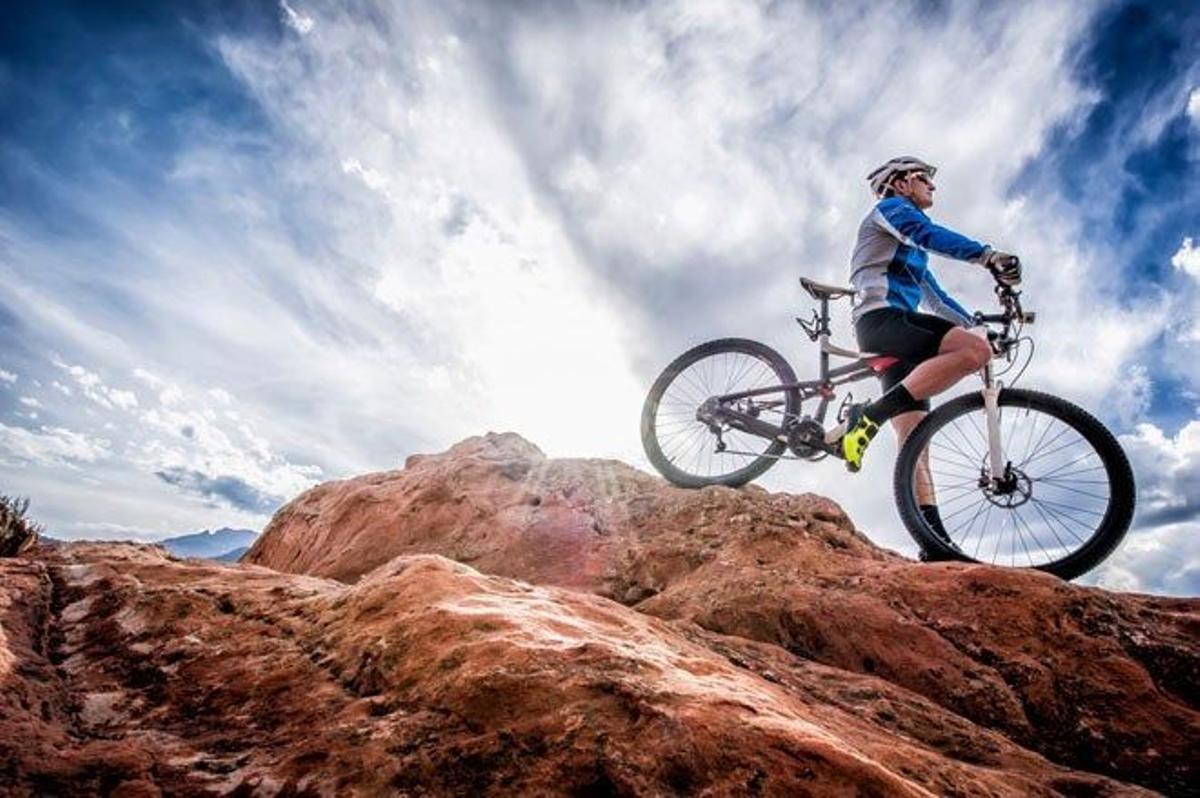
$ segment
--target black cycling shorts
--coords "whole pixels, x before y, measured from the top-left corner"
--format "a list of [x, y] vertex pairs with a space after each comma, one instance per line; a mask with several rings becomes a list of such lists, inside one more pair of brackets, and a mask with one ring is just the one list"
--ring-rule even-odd
[[[900, 358], [900, 362], [880, 374], [883, 390], [888, 390], [909, 374], [918, 364], [935, 356], [945, 335], [957, 326], [952, 322], [934, 315], [906, 311], [896, 308], [880, 308], [864, 315], [854, 324], [859, 347], [863, 351]], [[930, 410], [930, 400], [925, 399], [915, 403], [914, 409]]]

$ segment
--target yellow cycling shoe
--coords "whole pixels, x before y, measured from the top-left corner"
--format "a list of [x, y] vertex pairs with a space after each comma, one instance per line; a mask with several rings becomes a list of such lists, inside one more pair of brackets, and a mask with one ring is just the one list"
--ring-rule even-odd
[[842, 439], [842, 453], [849, 471], [855, 473], [861, 469], [862, 459], [868, 446], [881, 427], [875, 422], [865, 415], [865, 404], [851, 407], [847, 421], [847, 430]]

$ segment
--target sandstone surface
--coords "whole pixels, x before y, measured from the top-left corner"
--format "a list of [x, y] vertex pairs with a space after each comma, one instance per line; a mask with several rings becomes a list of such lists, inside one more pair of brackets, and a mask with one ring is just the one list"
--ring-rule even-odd
[[1099, 775], [1072, 771], [883, 679], [819, 665], [772, 646], [708, 632], [691, 623], [665, 621], [588, 593], [494, 577], [435, 555], [398, 556], [351, 585], [330, 580], [172, 557], [154, 546], [74, 544], [0, 561], [0, 793], [7, 795], [322, 795], [582, 795], [965, 796], [1134, 795], [1150, 793]]
[[410, 457], [404, 469], [319, 485], [282, 508], [243, 561], [351, 583], [399, 555], [439, 554], [486, 573], [598, 594], [652, 616], [695, 624], [708, 631], [778, 646], [791, 663], [818, 664], [873, 677], [926, 698], [943, 709], [1063, 765], [1174, 793], [1200, 782], [1197, 772], [1200, 601], [1117, 593], [1073, 585], [1036, 572], [959, 564], [918, 564], [872, 545], [834, 503], [814, 495], [770, 494], [757, 488], [682, 490], [616, 461], [547, 459], [537, 447], [513, 434], [491, 434], [462, 442], [443, 454]]
[[158, 547], [112, 544], [41, 545], [0, 561], [0, 795], [250, 795], [939, 796], [1192, 794], [1197, 778], [1200, 601], [1120, 594], [1066, 584], [1042, 574], [956, 564], [917, 564], [875, 546], [827, 499], [746, 489], [679, 490], [615, 461], [551, 460], [519, 436], [488, 434], [436, 455], [411, 457], [404, 469], [318, 486], [286, 505], [240, 565], [177, 559]]

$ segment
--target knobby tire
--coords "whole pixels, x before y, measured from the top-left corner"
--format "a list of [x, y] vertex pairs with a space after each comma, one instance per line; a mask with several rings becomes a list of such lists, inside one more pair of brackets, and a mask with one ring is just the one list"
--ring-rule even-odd
[[[681, 355], [666, 368], [653, 384], [643, 406], [640, 428], [644, 451], [653, 466], [672, 484], [686, 488], [699, 488], [711, 485], [741, 486], [760, 476], [773, 466], [786, 448], [786, 442], [775, 440], [745, 466], [725, 474], [713, 475], [696, 474], [679, 467], [665, 455], [659, 440], [659, 415], [660, 403], [672, 385], [687, 369], [705, 359], [725, 355], [747, 355], [760, 361], [767, 366], [774, 382], [762, 386], [796, 383], [794, 370], [781, 355], [766, 345], [747, 339], [728, 338], [716, 340], [697, 346]], [[794, 390], [779, 391], [784, 400], [784, 418], [795, 418], [800, 402], [798, 392]], [[706, 436], [710, 445], [716, 445], [712, 432], [700, 431], [699, 435]], [[761, 442], [766, 443], [764, 438], [756, 438]]]
[[[1102, 515], [1098, 508], [1091, 514], [1101, 519], [1090, 535], [1066, 555], [1048, 562], [1030, 566], [1068, 580], [1080, 576], [1098, 565], [1114, 551], [1124, 537], [1132, 519], [1135, 502], [1135, 486], [1133, 473], [1125, 453], [1109, 430], [1085, 410], [1060, 398], [1036, 391], [1004, 388], [998, 397], [1000, 407], [1048, 418], [1047, 429], [1056, 421], [1074, 431], [1094, 452], [1103, 468], [1104, 478], [1099, 477], [1100, 465], [1091, 470], [1096, 481], [1084, 487], [1108, 485], [1107, 505]], [[981, 393], [975, 392], [952, 399], [930, 414], [918, 425], [900, 451], [894, 470], [894, 497], [904, 525], [926, 553], [934, 558], [979, 562], [983, 560], [947, 544], [932, 531], [919, 510], [914, 479], [920, 456], [936, 434], [972, 414], [979, 414], [971, 423], [977, 426], [983, 418], [984, 403]], [[1018, 520], [1010, 523], [1023, 539]], [[1040, 489], [1034, 480], [1032, 493]], [[1049, 515], [1046, 528], [1053, 529]], [[970, 468], [961, 466], [965, 477]], [[982, 524], [987, 527], [991, 514]], [[1054, 481], [1046, 477], [1042, 484]]]

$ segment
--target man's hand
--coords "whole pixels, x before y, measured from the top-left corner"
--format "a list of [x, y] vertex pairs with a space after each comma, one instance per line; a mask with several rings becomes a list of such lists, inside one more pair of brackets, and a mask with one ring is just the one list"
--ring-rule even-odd
[[988, 250], [981, 260], [981, 264], [990, 271], [1001, 284], [1010, 287], [1020, 284], [1021, 280], [1021, 265], [1018, 257], [1009, 253], [993, 250]]

